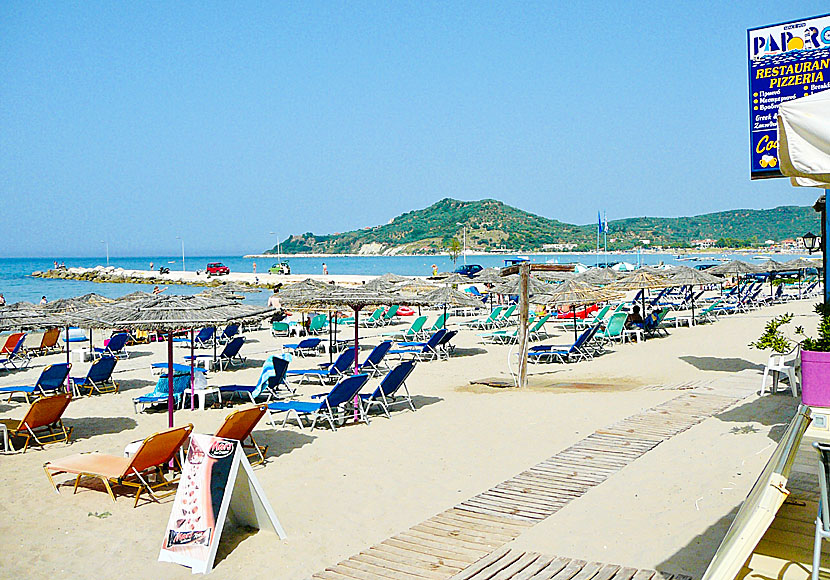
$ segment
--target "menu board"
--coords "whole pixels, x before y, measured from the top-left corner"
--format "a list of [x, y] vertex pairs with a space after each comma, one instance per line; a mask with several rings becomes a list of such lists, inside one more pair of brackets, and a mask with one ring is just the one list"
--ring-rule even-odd
[[783, 177], [778, 164], [778, 145], [776, 116], [779, 105], [783, 102], [830, 89], [830, 14], [747, 30], [748, 66], [749, 72], [750, 151], [751, 179]]
[[193, 434], [191, 438], [188, 452], [159, 556], [159, 561], [175, 562], [190, 567], [194, 573], [206, 573], [211, 570], [225, 522], [229, 519], [238, 524], [261, 529], [269, 529], [284, 538], [285, 534], [256, 479], [239, 441], [198, 434]]

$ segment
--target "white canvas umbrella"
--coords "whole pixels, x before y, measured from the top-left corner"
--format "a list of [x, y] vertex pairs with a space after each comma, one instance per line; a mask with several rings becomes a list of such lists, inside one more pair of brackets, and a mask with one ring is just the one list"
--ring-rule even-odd
[[[783, 175], [790, 177], [793, 185], [803, 187], [821, 187], [830, 192], [830, 91], [822, 91], [808, 96], [781, 103], [777, 116], [780, 169]], [[827, 245], [828, 217], [825, 202], [820, 202], [823, 207], [822, 214], [822, 236], [824, 244], [823, 276], [824, 280], [824, 303], [830, 302], [830, 290], [827, 279]]]

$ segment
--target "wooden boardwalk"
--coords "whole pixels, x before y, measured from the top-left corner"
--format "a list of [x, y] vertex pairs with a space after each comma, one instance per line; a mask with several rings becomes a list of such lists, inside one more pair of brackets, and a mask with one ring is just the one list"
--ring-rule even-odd
[[547, 556], [536, 553], [503, 548], [492, 553], [455, 576], [450, 580], [504, 580], [508, 579], [523, 580], [691, 580], [691, 576], [666, 574], [651, 570], [641, 570], [615, 565], [567, 558]]
[[527, 528], [552, 515], [570, 502], [586, 493], [661, 443], [729, 407], [748, 394], [746, 386], [727, 388], [727, 393], [688, 391], [662, 404], [624, 419], [592, 434], [568, 448], [509, 479], [437, 515], [314, 575], [319, 580], [389, 580], [409, 578], [439, 580], [459, 579], [498, 580], [509, 578], [571, 580], [655, 580], [684, 578], [654, 572], [512, 551], [504, 547]]

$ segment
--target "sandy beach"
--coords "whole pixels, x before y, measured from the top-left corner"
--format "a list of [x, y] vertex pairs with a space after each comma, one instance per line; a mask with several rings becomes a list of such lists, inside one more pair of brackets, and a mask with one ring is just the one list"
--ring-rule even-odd
[[[227, 530], [217, 558], [215, 577], [303, 579], [471, 498], [614, 423], [691, 393], [732, 393], [731, 409], [716, 413], [657, 446], [551, 516], [528, 527], [509, 545], [548, 554], [700, 576], [795, 408], [797, 400], [786, 394], [757, 398], [766, 353], [748, 348], [771, 315], [794, 311], [797, 324], [812, 328], [811, 299], [722, 318], [713, 324], [671, 330], [669, 337], [615, 346], [609, 354], [577, 364], [531, 364], [528, 389], [497, 389], [470, 383], [487, 378], [510, 378], [505, 369], [512, 347], [480, 344], [475, 331], [463, 330], [456, 339], [456, 354], [447, 361], [420, 362], [407, 382], [418, 411], [394, 411], [391, 419], [375, 416], [370, 425], [349, 425], [338, 430], [258, 427], [254, 435], [268, 447], [268, 462], [254, 470], [288, 536], [284, 541], [269, 533]], [[114, 505], [97, 483], [84, 484], [74, 496], [70, 485], [55, 494], [42, 470], [43, 463], [74, 453], [96, 451], [120, 455], [125, 445], [166, 427], [166, 413], [133, 413], [131, 397], [150, 391], [155, 383], [149, 364], [165, 360], [163, 344], [130, 346], [131, 357], [118, 362], [115, 377], [121, 392], [73, 400], [64, 418], [74, 428], [72, 445], [56, 444], [0, 458], [0, 533], [4, 539], [3, 577], [190, 578], [190, 569], [156, 561], [173, 500], [143, 501], [136, 509], [123, 493]], [[263, 361], [291, 339], [273, 337], [264, 329], [246, 334], [244, 368], [210, 373], [209, 385], [255, 384]], [[214, 433], [229, 409], [177, 410], [176, 424], [194, 423], [196, 433]], [[36, 358], [28, 370], [0, 375], [0, 385], [31, 384], [46, 363], [63, 361], [65, 354]], [[27, 406], [17, 401], [0, 403], [1, 417], [20, 418]], [[361, 329], [362, 344], [374, 345], [383, 329]], [[329, 356], [293, 360], [290, 368], [311, 368]], [[560, 329], [550, 342], [571, 342], [571, 329]], [[308, 384], [297, 389], [304, 396], [327, 390]], [[90, 363], [73, 362], [73, 375], [83, 375]], [[176, 348], [176, 361], [180, 362], [187, 349]], [[408, 318], [392, 328], [405, 328]]]

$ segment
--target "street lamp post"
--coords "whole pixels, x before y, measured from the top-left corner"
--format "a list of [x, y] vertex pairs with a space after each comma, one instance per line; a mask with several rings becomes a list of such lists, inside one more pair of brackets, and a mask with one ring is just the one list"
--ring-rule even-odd
[[175, 238], [181, 241], [182, 251], [182, 270], [184, 273], [185, 269], [185, 257], [184, 242], [182, 237], [178, 236]]
[[103, 244], [104, 244], [106, 249], [106, 263], [108, 267], [109, 265], [109, 256], [108, 241], [103, 240], [99, 242]]
[[277, 252], [277, 262], [278, 266], [281, 261], [281, 256], [280, 243], [278, 233], [274, 232], [270, 232], [270, 235], [274, 235], [275, 237]]
[[467, 264], [466, 259], [466, 225], [462, 223], [458, 222], [455, 224], [463, 227], [463, 255], [464, 265], [466, 265]]

